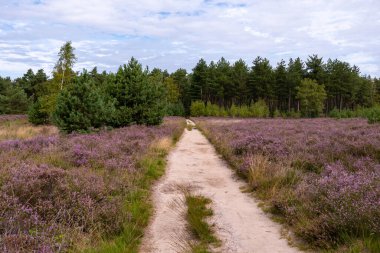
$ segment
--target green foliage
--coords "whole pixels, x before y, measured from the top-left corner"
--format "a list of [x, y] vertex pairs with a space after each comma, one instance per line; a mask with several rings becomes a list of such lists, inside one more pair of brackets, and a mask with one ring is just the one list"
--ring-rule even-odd
[[190, 111], [190, 115], [195, 117], [202, 116], [206, 116], [207, 114], [206, 108], [205, 104], [201, 101], [195, 101], [191, 103]]
[[365, 108], [359, 107], [354, 110], [339, 110], [335, 108], [328, 113], [329, 117], [340, 119], [345, 118], [354, 118], [356, 117], [367, 118], [369, 123], [371, 124], [380, 122], [380, 105], [376, 105], [374, 106], [369, 108]]
[[28, 108], [29, 104], [29, 99], [28, 99], [26, 94], [22, 88], [13, 84], [8, 83], [1, 93], [0, 94], [0, 114], [21, 114], [26, 112]]
[[282, 117], [283, 116], [281, 112], [277, 109], [273, 112], [273, 117], [276, 118]]
[[269, 62], [269, 60], [265, 58], [257, 57], [253, 62], [252, 71], [251, 69], [249, 82], [250, 92], [255, 95], [251, 98], [254, 100], [261, 98], [269, 99], [273, 99], [275, 94], [274, 86], [275, 84], [275, 78], [274, 73], [272, 67]]
[[46, 74], [40, 69], [35, 75], [32, 70], [28, 70], [24, 77], [19, 80], [20, 84], [25, 88], [28, 93], [28, 96], [33, 97], [34, 103], [29, 109], [28, 113], [30, 122], [37, 125], [40, 124], [46, 124], [50, 122], [53, 116], [53, 113], [56, 109], [57, 103], [57, 99], [60, 93], [63, 89], [71, 84], [72, 80], [75, 76], [75, 74], [72, 68], [77, 59], [75, 58], [74, 49], [69, 41], [62, 46], [58, 54], [59, 58], [55, 66], [52, 79], [48, 80]]
[[313, 80], [317, 80], [315, 81], [320, 84], [324, 83], [326, 75], [326, 71], [324, 62], [323, 61], [323, 57], [319, 58], [318, 55], [312, 55], [311, 57], [310, 55], [306, 62], [306, 77]]
[[301, 112], [303, 116], [310, 117], [315, 117], [319, 116], [322, 112], [324, 107], [324, 102], [327, 96], [326, 91], [325, 93], [324, 85], [320, 85], [314, 80], [309, 79], [305, 78], [301, 83], [299, 87], [297, 87], [297, 97], [300, 101], [301, 107]]
[[264, 100], [260, 99], [258, 101], [251, 105], [250, 109], [252, 117], [259, 117], [264, 118], [269, 116], [269, 108], [265, 102]]
[[164, 80], [164, 84], [167, 91], [167, 101], [168, 103], [172, 103], [174, 104], [178, 102], [180, 97], [179, 88], [177, 83], [175, 83], [174, 79], [170, 77], [169, 77]]
[[228, 113], [228, 115], [232, 117], [236, 117], [239, 116], [239, 107], [234, 104], [231, 104], [233, 105], [229, 108]]
[[217, 247], [219, 241], [216, 237], [213, 229], [207, 222], [207, 218], [212, 217], [213, 213], [212, 209], [207, 206], [211, 203], [211, 200], [203, 196], [199, 195], [194, 195], [189, 192], [185, 192], [185, 197], [187, 208], [186, 219], [191, 231], [195, 237], [198, 241], [198, 243], [192, 246], [191, 252], [201, 252], [206, 253], [211, 252], [208, 250], [210, 243]]
[[200, 100], [204, 100], [203, 93], [204, 95], [204, 90], [208, 88], [206, 88], [207, 83], [208, 67], [206, 62], [202, 59], [201, 58], [195, 67], [194, 66], [193, 73], [191, 79], [191, 92], [190, 90], [192, 102], [193, 101]]
[[37, 125], [45, 124], [49, 123], [49, 117], [50, 115], [46, 112], [42, 110], [42, 106], [40, 100], [35, 101], [30, 107], [28, 111], [28, 118], [30, 123]]
[[38, 98], [40, 94], [40, 91], [45, 82], [48, 80], [47, 75], [45, 74], [43, 69], [38, 70], [36, 74], [35, 75], [33, 71], [34, 70], [30, 69], [24, 74], [25, 75], [21, 78], [16, 79], [16, 83], [24, 90], [28, 97], [29, 98], [30, 98], [35, 102]]
[[299, 118], [301, 117], [301, 113], [296, 111], [293, 109], [291, 110], [286, 113], [286, 117], [293, 118]]
[[93, 127], [97, 128], [105, 125], [109, 116], [113, 114], [114, 108], [112, 103], [106, 103], [106, 102], [99, 91], [91, 81], [86, 81], [78, 80], [66, 90], [62, 91], [58, 97], [56, 108], [53, 115], [54, 121], [59, 128], [64, 132], [81, 131], [87, 131]]
[[60, 49], [59, 53], [58, 54], [59, 58], [55, 66], [53, 74], [54, 75], [54, 79], [58, 80], [60, 85], [60, 90], [62, 90], [64, 86], [68, 85], [71, 81], [72, 78], [76, 76], [72, 68], [77, 59], [74, 53], [74, 49], [75, 50], [72, 46], [72, 42], [71, 41], [67, 41]]
[[380, 106], [377, 106], [370, 109], [367, 109], [366, 116], [367, 120], [368, 118], [368, 123], [372, 124], [375, 123], [380, 123]]
[[195, 117], [202, 116], [210, 116], [229, 117], [227, 116], [234, 117], [252, 117], [263, 118], [269, 116], [269, 109], [264, 100], [261, 99], [254, 103], [249, 106], [245, 105], [239, 106], [232, 104], [231, 107], [226, 110], [223, 106], [219, 106], [215, 104], [209, 102], [206, 106], [202, 101], [196, 101], [191, 104], [191, 116]]
[[219, 106], [215, 105], [216, 104], [207, 103], [205, 110], [206, 117], [207, 116], [220, 116], [220, 110]]
[[112, 126], [113, 127], [121, 127], [130, 125], [133, 121], [132, 116], [133, 113], [132, 108], [125, 106], [121, 106], [114, 110], [114, 112], [107, 120], [108, 125]]
[[36, 125], [42, 124], [46, 124], [51, 122], [52, 115], [56, 107], [57, 98], [60, 91], [59, 88], [59, 83], [54, 79], [48, 81], [44, 83], [44, 87], [40, 91], [38, 98], [31, 107], [28, 112], [29, 116], [29, 121]]
[[167, 104], [166, 111], [166, 115], [171, 116], [185, 116], [185, 109], [181, 101], [177, 103], [171, 103]]
[[155, 125], [160, 124], [165, 113], [166, 101], [165, 97], [166, 93], [165, 87], [159, 78], [155, 75], [149, 76], [147, 71], [142, 69], [142, 66], [136, 59], [132, 58], [127, 65], [121, 66], [115, 76], [111, 75], [108, 80], [106, 91], [110, 97], [116, 100], [116, 117], [110, 123], [111, 125], [116, 127], [123, 126], [130, 124], [133, 122], [138, 124]]
[[180, 96], [179, 98], [184, 108], [184, 115], [190, 115], [191, 95], [190, 78], [185, 69], [179, 69], [172, 73], [171, 76], [176, 84], [178, 85]]

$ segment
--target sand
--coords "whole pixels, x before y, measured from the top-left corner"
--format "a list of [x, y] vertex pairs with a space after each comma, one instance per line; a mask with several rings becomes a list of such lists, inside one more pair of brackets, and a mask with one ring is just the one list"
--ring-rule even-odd
[[[186, 130], [174, 149], [169, 153], [166, 174], [155, 186], [153, 190], [153, 200], [155, 208], [155, 213], [145, 233], [140, 252], [155, 252], [159, 253], [184, 252], [183, 243], [192, 239], [187, 230], [185, 218], [186, 207], [183, 201], [183, 195], [180, 188], [191, 186], [194, 191], [207, 197], [212, 200], [211, 207], [214, 211], [214, 217], [208, 222], [213, 223], [217, 234], [223, 245], [214, 252], [230, 252], [243, 253], [260, 252], [265, 253], [286, 252], [300, 252], [295, 248], [289, 246], [287, 240], [281, 237], [281, 226], [273, 221], [259, 208], [256, 200], [247, 193], [243, 193], [240, 189], [245, 186], [244, 182], [236, 178], [233, 172], [218, 155], [214, 148], [202, 134], [196, 128], [191, 131]], [[187, 124], [193, 124], [190, 120]]]

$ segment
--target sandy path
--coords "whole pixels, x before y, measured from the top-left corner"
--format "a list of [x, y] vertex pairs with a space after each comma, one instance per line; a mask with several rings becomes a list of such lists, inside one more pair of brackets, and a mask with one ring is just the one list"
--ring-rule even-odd
[[219, 252], [249, 253], [254, 252], [298, 252], [298, 250], [289, 246], [286, 240], [280, 237], [280, 226], [269, 219], [257, 205], [254, 199], [238, 189], [245, 184], [234, 177], [233, 173], [219, 157], [213, 147], [208, 141], [197, 129], [190, 131], [186, 130], [174, 150], [169, 154], [166, 175], [154, 188], [153, 198], [156, 212], [142, 242], [141, 252], [160, 252], [164, 253], [181, 252], [179, 241], [188, 239], [184, 218], [185, 207], [179, 208], [178, 200], [182, 197], [181, 191], [179, 191], [177, 185], [193, 185], [197, 191], [213, 200], [212, 207], [215, 213], [212, 221], [216, 227], [218, 236], [223, 242], [222, 248], [217, 248]]

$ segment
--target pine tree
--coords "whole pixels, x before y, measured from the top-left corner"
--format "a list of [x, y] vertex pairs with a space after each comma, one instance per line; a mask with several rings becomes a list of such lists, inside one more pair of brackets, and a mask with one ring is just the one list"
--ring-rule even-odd
[[291, 59], [289, 61], [287, 69], [288, 74], [287, 75], [287, 88], [288, 92], [287, 96], [288, 100], [288, 112], [290, 112], [292, 107], [293, 105], [294, 107], [293, 101], [295, 101], [296, 91], [296, 87], [298, 87], [303, 79], [305, 75], [304, 63], [302, 62], [300, 58], [296, 58], [295, 60]]
[[274, 72], [275, 78], [275, 91], [278, 103], [277, 108], [281, 110], [286, 110], [287, 104], [288, 93], [287, 80], [288, 82], [287, 73], [288, 75], [284, 59], [283, 61], [282, 59], [278, 64]]
[[76, 81], [66, 89], [61, 92], [57, 99], [57, 103], [56, 108], [53, 114], [54, 121], [59, 128], [64, 132], [81, 131], [87, 131], [93, 128], [98, 128], [107, 124], [108, 117], [114, 113], [114, 108], [112, 103], [107, 103], [101, 93], [92, 80], [87, 77], [85, 72], [81, 77], [78, 77]]
[[324, 84], [325, 82], [326, 73], [325, 70], [325, 65], [323, 61], [323, 57], [319, 58], [318, 55], [312, 55], [311, 57], [310, 55], [306, 62], [306, 77], [310, 79], [315, 80], [320, 84]]
[[251, 99], [256, 101], [260, 98], [264, 98], [269, 105], [271, 111], [274, 111], [273, 104], [273, 99], [275, 98], [274, 85], [275, 82], [273, 70], [270, 64], [268, 59], [259, 57], [257, 57], [253, 62], [252, 68], [250, 72], [249, 86], [251, 94]]
[[26, 113], [29, 105], [29, 101], [26, 94], [22, 88], [16, 85], [12, 84], [9, 85], [9, 86], [4, 89], [0, 95], [0, 114], [21, 114]]
[[233, 103], [236, 103], [240, 105], [247, 104], [249, 103], [249, 99], [248, 80], [248, 74], [249, 72], [248, 67], [245, 62], [241, 59], [240, 59], [234, 63], [232, 67], [232, 78], [234, 89], [237, 91], [233, 100]]
[[200, 100], [206, 100], [207, 102], [207, 98], [205, 98], [205, 90], [207, 90], [207, 77], [208, 67], [206, 62], [202, 59], [201, 58], [195, 67], [194, 66], [191, 82], [191, 97], [193, 101]]

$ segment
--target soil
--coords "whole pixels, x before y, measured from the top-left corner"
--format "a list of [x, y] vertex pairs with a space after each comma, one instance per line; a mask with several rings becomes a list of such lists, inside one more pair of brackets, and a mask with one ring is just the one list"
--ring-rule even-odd
[[[247, 184], [235, 177], [234, 173], [219, 156], [206, 138], [196, 128], [190, 131], [186, 129], [177, 145], [168, 156], [168, 164], [165, 176], [154, 186], [153, 198], [155, 213], [144, 236], [140, 252], [155, 252], [159, 253], [182, 252], [186, 249], [186, 244], [192, 240], [186, 225], [185, 217], [186, 207], [183, 201], [183, 188], [190, 188], [194, 191], [213, 200], [211, 206], [214, 212], [214, 216], [209, 222], [213, 225], [216, 235], [222, 242], [221, 247], [217, 248], [214, 252], [223, 252], [250, 253], [255, 252], [266, 253], [285, 252], [283, 253], [300, 252], [295, 248], [291, 247], [286, 239], [281, 237], [281, 226], [270, 219], [258, 206], [258, 202], [250, 195], [240, 190]], [[194, 124], [189, 120], [187, 124]]]

